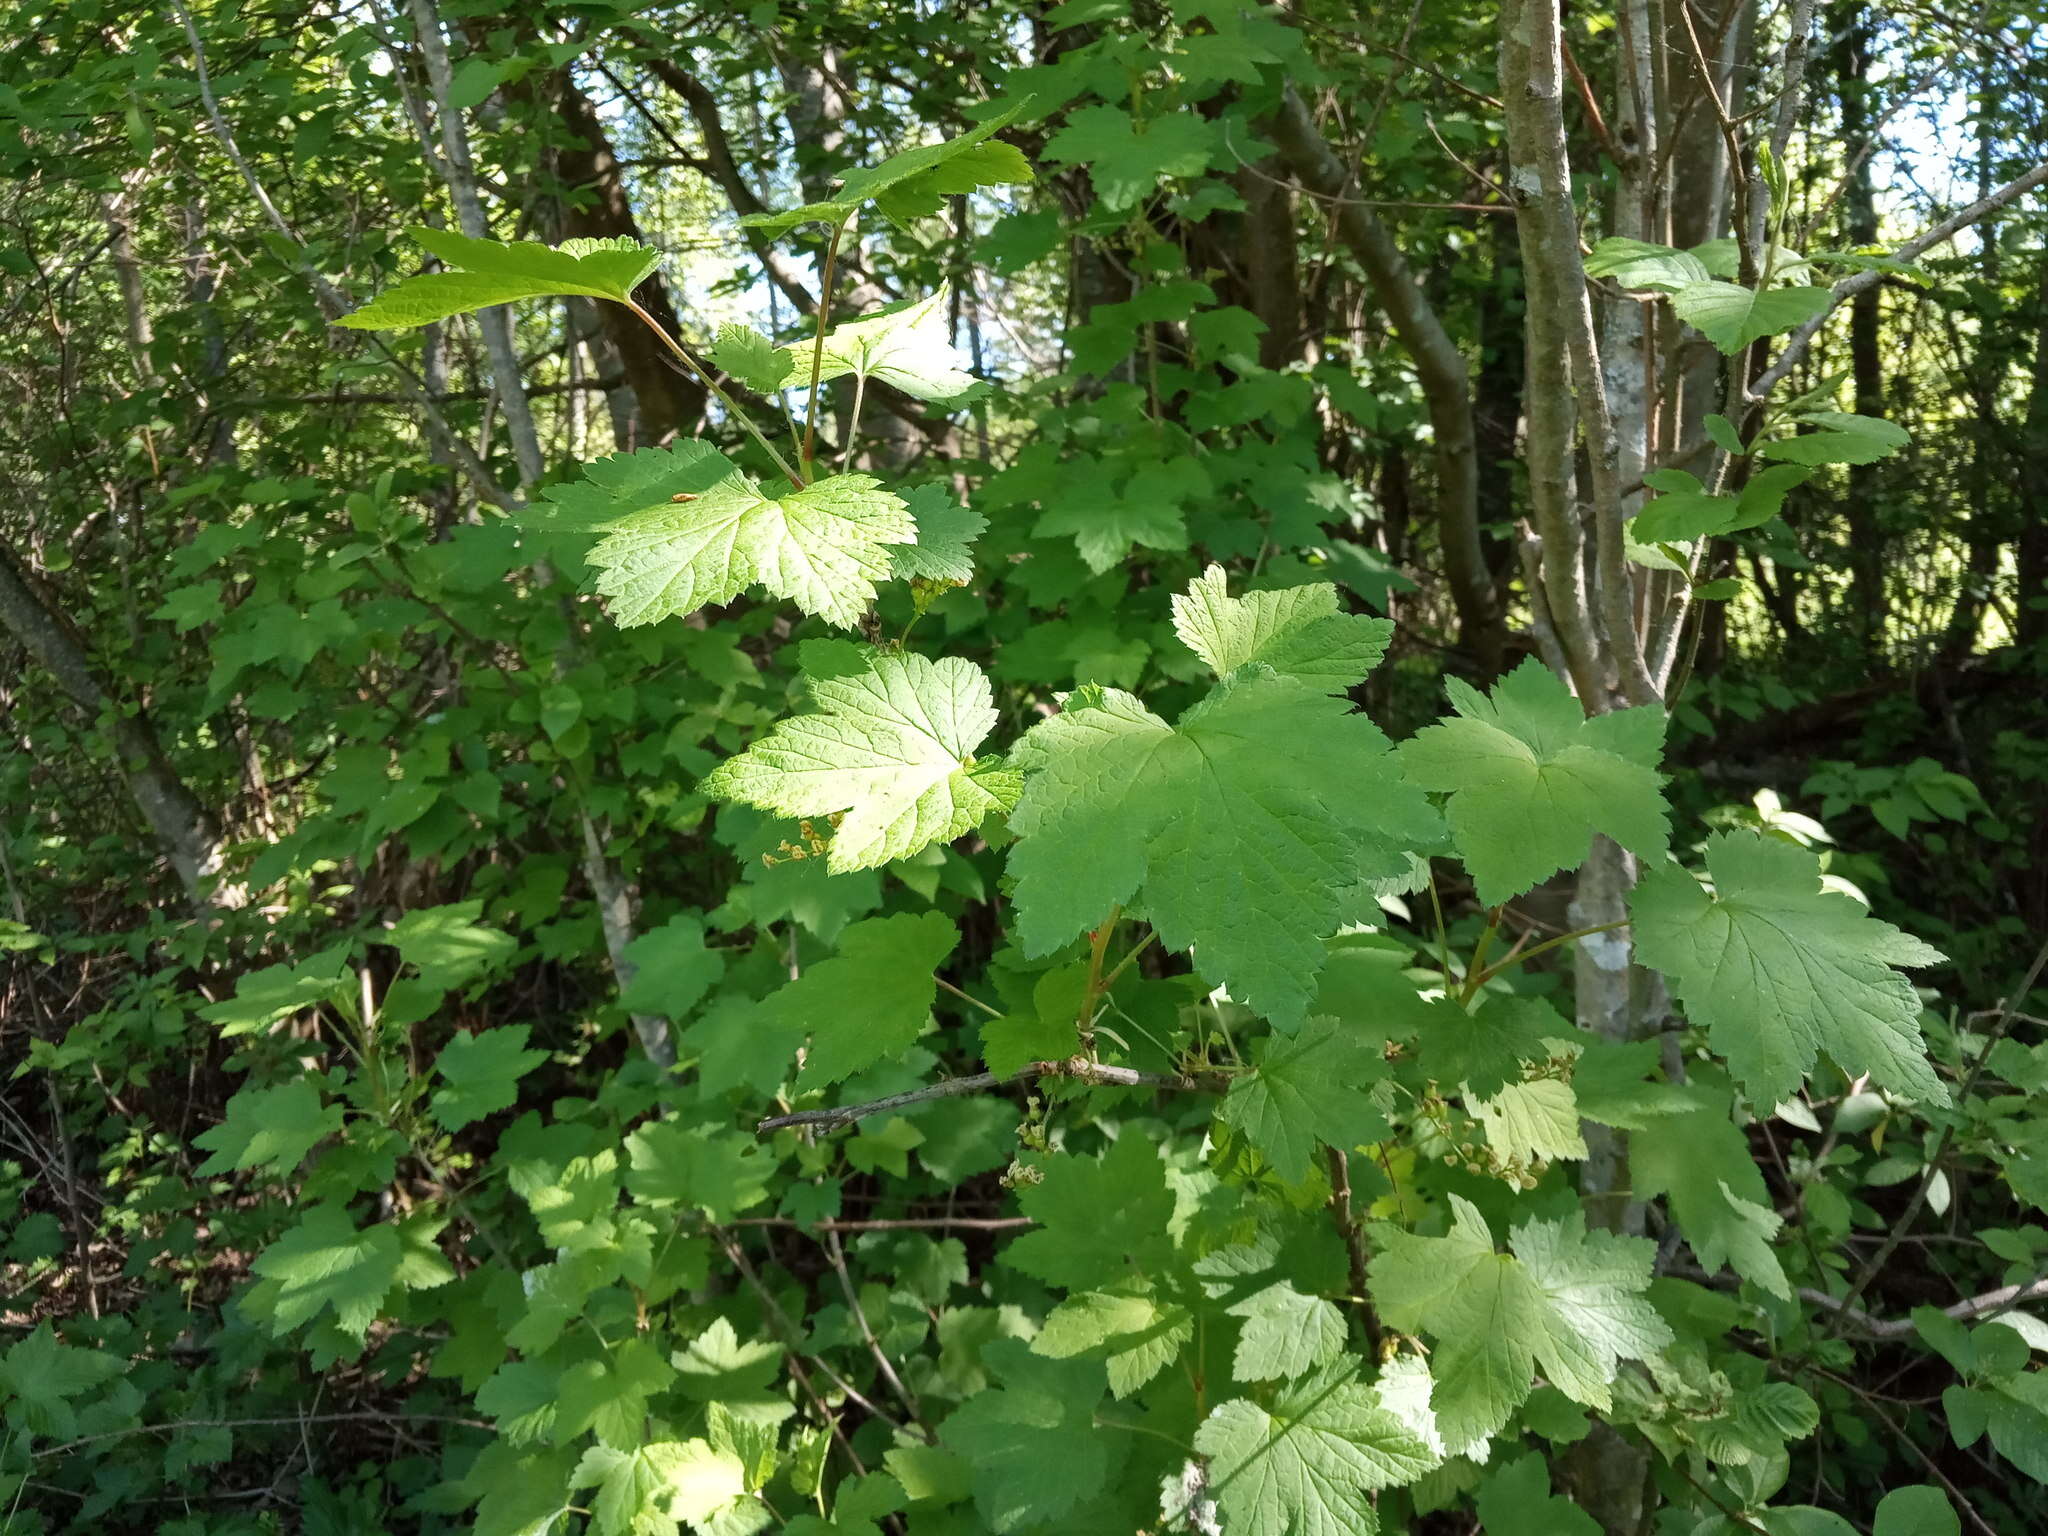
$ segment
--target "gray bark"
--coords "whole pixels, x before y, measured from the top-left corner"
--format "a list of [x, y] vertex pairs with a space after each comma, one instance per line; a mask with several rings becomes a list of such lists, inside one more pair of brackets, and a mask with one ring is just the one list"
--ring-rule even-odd
[[169, 763], [147, 718], [113, 699], [102, 683], [85, 644], [11, 548], [0, 543], [0, 621], [76, 705], [108, 727], [120, 768], [136, 803], [193, 904], [202, 908], [235, 908], [246, 900], [241, 888], [218, 881], [224, 858], [219, 827]]

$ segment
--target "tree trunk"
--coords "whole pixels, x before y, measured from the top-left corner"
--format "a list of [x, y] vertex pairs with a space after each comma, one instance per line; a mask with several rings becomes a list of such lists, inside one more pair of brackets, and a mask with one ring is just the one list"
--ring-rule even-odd
[[1336, 233], [1364, 268], [1379, 303], [1416, 366], [1433, 429], [1437, 480], [1436, 520], [1452, 599], [1459, 616], [1461, 641], [1482, 673], [1498, 672], [1506, 643], [1505, 617], [1480, 540], [1478, 516], [1478, 443], [1471, 397], [1469, 366], [1416, 281], [1386, 225], [1354, 195], [1350, 176], [1319, 130], [1305, 104], [1291, 87], [1269, 123], [1281, 153], [1302, 185], [1318, 198]]
[[10, 546], [0, 542], [0, 625], [4, 625], [84, 712], [108, 726], [123, 775], [138, 806], [193, 904], [201, 908], [234, 908], [245, 904], [242, 889], [218, 882], [224, 855], [218, 825], [180, 778], [163, 751], [146, 715], [123, 707], [104, 689], [85, 643]]
[[[1840, 38], [1834, 53], [1840, 98], [1843, 153], [1852, 163], [1844, 200], [1844, 234], [1850, 247], [1874, 246], [1879, 235], [1871, 164], [1875, 149], [1868, 96], [1871, 38], [1867, 8], [1856, 0], [1845, 0], [1833, 7], [1828, 23]], [[1888, 605], [1885, 535], [1879, 510], [1882, 464], [1853, 465], [1848, 472], [1847, 518], [1852, 599], [1852, 632], [1866, 665], [1877, 665], [1883, 655]], [[1855, 412], [1872, 417], [1884, 414], [1884, 390], [1880, 335], [1880, 287], [1870, 287], [1850, 299], [1849, 333]], [[1979, 439], [1979, 467], [1988, 444]]]
[[[562, 234], [568, 238], [644, 238], [626, 194], [618, 162], [595, 108], [565, 68], [556, 83], [558, 115], [577, 143], [558, 152], [557, 170], [569, 198], [562, 219]], [[604, 304], [597, 307], [606, 334], [640, 410], [636, 445], [663, 443], [700, 422], [708, 396], [701, 383], [679, 371], [655, 334], [621, 305]], [[672, 335], [680, 335], [679, 320], [662, 277], [656, 272], [636, 290], [636, 301]]]

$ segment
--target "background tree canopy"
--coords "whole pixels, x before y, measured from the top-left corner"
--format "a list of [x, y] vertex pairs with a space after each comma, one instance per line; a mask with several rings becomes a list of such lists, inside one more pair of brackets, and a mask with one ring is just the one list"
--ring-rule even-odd
[[1775, 0], [1258, 5], [1239, 0], [243, 4], [0, 1], [0, 1191], [0, 1530], [611, 1536], [1040, 1533], [1944, 1536], [2048, 1530], [2048, 946], [2048, 171], [2037, 11]]

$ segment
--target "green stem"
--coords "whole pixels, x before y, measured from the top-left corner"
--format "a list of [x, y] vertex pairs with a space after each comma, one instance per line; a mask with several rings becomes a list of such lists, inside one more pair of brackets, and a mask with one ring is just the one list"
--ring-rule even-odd
[[694, 375], [768, 455], [782, 474], [799, 490], [807, 483], [732, 398], [719, 386], [713, 376], [662, 325], [635, 302], [630, 299], [624, 301], [626, 307], [646, 324]]
[[1497, 906], [1489, 911], [1485, 927], [1475, 947], [1468, 969], [1466, 980], [1458, 998], [1460, 1005], [1468, 1003], [1476, 991], [1484, 975], [1484, 961], [1496, 933], [1502, 910]]
[[840, 474], [847, 471], [856, 443], [863, 406], [866, 375], [865, 370], [855, 374], [855, 387], [851, 413], [839, 466]]
[[1124, 973], [1158, 937], [1156, 931], [1151, 931], [1137, 943], [1112, 969], [1102, 982], [1102, 991], [1107, 992]]
[[1077, 1017], [1077, 1030], [1083, 1054], [1092, 1062], [1096, 1057], [1094, 1021], [1097, 1004], [1104, 988], [1103, 964], [1108, 944], [1123, 910], [1120, 903], [1112, 906], [1108, 915], [1092, 933], [1089, 967], [1083, 998]]
[[1439, 896], [1432, 871], [1429, 877], [1428, 888], [1435, 924], [1438, 943], [1440, 963], [1446, 989], [1450, 987], [1452, 976], [1447, 931]]
[[1560, 946], [1597, 934], [1628, 926], [1632, 919], [1625, 918], [1568, 932], [1519, 953], [1508, 956], [1482, 973], [1478, 979], [1480, 986], [1503, 971]]
[[933, 980], [939, 988], [995, 1017], [999, 1018], [1003, 1016], [1000, 1010], [973, 996], [957, 986], [936, 975]]
[[823, 351], [832, 309], [838, 252], [844, 231], [850, 221], [850, 215], [833, 226], [822, 271], [820, 294], [816, 316], [817, 332], [814, 345], [801, 458], [807, 470], [814, 463], [814, 446]]

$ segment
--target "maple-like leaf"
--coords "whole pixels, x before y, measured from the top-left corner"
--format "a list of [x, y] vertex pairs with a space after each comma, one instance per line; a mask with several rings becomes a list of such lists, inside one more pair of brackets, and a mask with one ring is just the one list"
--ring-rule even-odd
[[1329, 1018], [1311, 1018], [1294, 1036], [1277, 1035], [1254, 1045], [1253, 1070], [1237, 1076], [1217, 1111], [1217, 1118], [1240, 1129], [1285, 1181], [1305, 1178], [1318, 1143], [1346, 1149], [1385, 1134], [1389, 1127], [1368, 1096], [1371, 1085], [1386, 1074], [1385, 1060], [1364, 1034]]
[[1640, 959], [1665, 974], [1689, 1016], [1707, 1029], [1710, 1042], [1752, 1102], [1771, 1106], [1791, 1097], [1823, 1051], [1851, 1077], [1864, 1073], [1904, 1097], [1944, 1105], [1949, 1096], [1927, 1062], [1919, 1023], [1920, 1003], [1911, 983], [1896, 967], [1933, 965], [1945, 958], [1938, 950], [1876, 918], [1848, 895], [1823, 889], [1818, 857], [1792, 843], [1746, 831], [1721, 833], [1708, 841], [1705, 862], [1714, 887], [1711, 896], [1686, 870], [1671, 864], [1647, 874], [1630, 900]]
[[359, 1230], [345, 1208], [325, 1204], [312, 1207], [252, 1264], [257, 1273], [275, 1284], [271, 1322], [278, 1335], [332, 1308], [337, 1326], [361, 1340], [393, 1285], [399, 1281], [405, 1255], [398, 1227], [380, 1222]]
[[809, 1032], [811, 1042], [800, 1080], [805, 1087], [836, 1082], [906, 1049], [925, 1028], [937, 987], [932, 974], [960, 940], [953, 921], [939, 912], [901, 913], [851, 924], [842, 934], [836, 955], [816, 963], [758, 1005], [748, 1022], [769, 1048], [791, 1050]]
[[61, 1343], [47, 1318], [0, 1355], [0, 1395], [7, 1397], [7, 1419], [32, 1434], [68, 1440], [76, 1434], [77, 1420], [72, 1400], [124, 1372], [127, 1363], [117, 1356]]
[[1236, 670], [1171, 727], [1127, 692], [1088, 687], [1071, 694], [1062, 713], [1035, 726], [1012, 755], [1027, 777], [1010, 826], [1022, 839], [1011, 855], [1021, 939], [1028, 955], [1048, 954], [1122, 903], [1147, 916], [1169, 947], [1194, 947], [1199, 971], [1284, 1026], [1300, 1023], [1327, 951], [1321, 940], [1342, 922], [1347, 888], [1406, 869], [1406, 850], [1435, 840], [1437, 823], [1420, 794], [1400, 783], [1384, 736], [1369, 721], [1320, 689], [1252, 662]]
[[623, 303], [661, 262], [661, 252], [625, 238], [568, 242], [558, 249], [530, 242], [498, 242], [415, 225], [406, 234], [453, 270], [415, 276], [397, 283], [375, 299], [334, 323], [355, 329], [400, 329], [420, 326], [458, 314], [526, 298], [561, 296], [595, 297]]
[[755, 584], [842, 629], [856, 629], [892, 568], [890, 546], [914, 541], [917, 527], [902, 499], [882, 489], [874, 476], [846, 473], [773, 493], [745, 474], [734, 474], [687, 500], [667, 499], [626, 510], [600, 526], [607, 535], [586, 557], [600, 571], [595, 590], [610, 599], [614, 620], [625, 628], [693, 612], [706, 604], [725, 603]]
[[1341, 691], [1355, 684], [1382, 659], [1394, 629], [1391, 621], [1340, 612], [1336, 586], [1323, 583], [1229, 597], [1223, 567], [1211, 564], [1189, 589], [1171, 599], [1176, 634], [1221, 677], [1248, 663], [1259, 662], [1282, 674]]
[[1340, 1379], [1336, 1386], [1314, 1376], [1282, 1390], [1268, 1408], [1246, 1398], [1229, 1401], [1214, 1410], [1195, 1433], [1195, 1449], [1210, 1460], [1210, 1486], [1226, 1518], [1226, 1528], [1265, 1536], [1369, 1536], [1379, 1528], [1371, 1492], [1412, 1482], [1439, 1460], [1408, 1426], [1382, 1407], [1367, 1386]]
[[441, 1082], [429, 1101], [436, 1119], [448, 1130], [457, 1130], [515, 1103], [518, 1080], [547, 1059], [547, 1051], [525, 1048], [531, 1027], [521, 1024], [455, 1035], [439, 1055], [434, 1066]]
[[1055, 162], [1088, 164], [1097, 198], [1111, 211], [1128, 209], [1152, 193], [1161, 177], [1201, 175], [1218, 145], [1215, 126], [1196, 113], [1169, 113], [1139, 124], [1121, 107], [1096, 104], [1069, 113], [1064, 127], [1045, 142], [1044, 158]]
[[1103, 1356], [1112, 1393], [1120, 1399], [1131, 1394], [1177, 1358], [1183, 1346], [1193, 1339], [1193, 1316], [1184, 1304], [1160, 1297], [1149, 1284], [1138, 1282], [1115, 1291], [1084, 1292], [1071, 1296], [1054, 1309], [1031, 1346], [1035, 1353], [1061, 1359], [1096, 1353]]
[[903, 225], [936, 212], [945, 196], [966, 193], [987, 186], [1029, 183], [1033, 174], [1021, 151], [991, 137], [1026, 110], [1028, 98], [953, 139], [900, 152], [877, 165], [848, 171], [834, 197], [789, 211], [746, 215], [740, 222], [773, 237], [808, 222], [839, 224], [871, 200], [893, 222]]
[[978, 762], [973, 753], [997, 721], [988, 679], [967, 660], [949, 657], [936, 662], [914, 653], [875, 655], [860, 672], [806, 679], [814, 710], [783, 721], [739, 755], [722, 763], [703, 781], [704, 792], [718, 799], [737, 800], [784, 816], [819, 817], [845, 813], [832, 839], [826, 863], [833, 873], [876, 867], [961, 835], [1015, 802], [1019, 782], [998, 758]]
[[1510, 1254], [1497, 1253], [1485, 1218], [1464, 1198], [1452, 1195], [1453, 1225], [1444, 1237], [1419, 1236], [1394, 1227], [1376, 1228], [1379, 1249], [1370, 1266], [1370, 1291], [1385, 1323], [1404, 1332], [1429, 1334], [1435, 1341], [1429, 1364], [1435, 1384], [1432, 1404], [1443, 1439], [1453, 1453], [1471, 1452], [1502, 1427], [1529, 1394], [1539, 1363], [1548, 1382], [1576, 1401], [1605, 1410], [1619, 1358], [1649, 1358], [1671, 1341], [1671, 1331], [1640, 1293], [1649, 1286], [1654, 1243], [1587, 1229], [1578, 1212], [1560, 1221], [1531, 1220], [1513, 1229]]
[[596, 1488], [591, 1511], [593, 1536], [673, 1536], [677, 1520], [704, 1529], [718, 1515], [747, 1495], [744, 1464], [731, 1452], [714, 1449], [706, 1440], [652, 1441], [625, 1451], [602, 1445], [586, 1450], [569, 1482], [573, 1489]]
[[1094, 1412], [1107, 1387], [1103, 1365], [1085, 1358], [1055, 1359], [1033, 1353], [1021, 1340], [999, 1339], [983, 1347], [981, 1358], [1000, 1379], [1000, 1386], [974, 1394], [939, 1427], [941, 1443], [966, 1457], [972, 1469], [975, 1504], [989, 1528], [1003, 1536], [1016, 1531], [1050, 1529], [1101, 1491], [1123, 1449], [1094, 1423]]
[[1743, 1277], [1788, 1300], [1792, 1290], [1771, 1244], [1782, 1224], [1743, 1130], [1730, 1120], [1730, 1094], [1720, 1075], [1700, 1072], [1682, 1093], [1689, 1111], [1659, 1118], [1654, 1134], [1630, 1137], [1628, 1145], [1632, 1189], [1643, 1200], [1665, 1195], [1688, 1245], [1710, 1272], [1726, 1263]]
[[1496, 685], [1490, 699], [1454, 677], [1445, 681], [1457, 716], [1425, 728], [1401, 747], [1401, 762], [1411, 783], [1450, 795], [1448, 817], [1454, 838], [1485, 906], [1498, 906], [1556, 872], [1585, 862], [1593, 832], [1600, 831], [1644, 858], [1659, 858], [1668, 844], [1668, 815], [1656, 766], [1663, 740], [1664, 714], [1657, 706], [1623, 709], [1589, 719], [1561, 681], [1533, 657]]
[[825, 335], [821, 353], [813, 341], [792, 343], [784, 352], [790, 366], [789, 383], [807, 388], [812, 381], [814, 361], [818, 366], [817, 379], [821, 384], [848, 375], [877, 380], [921, 401], [955, 400], [979, 383], [965, 368], [965, 359], [951, 346], [946, 285], [942, 284], [929, 297], [895, 303], [833, 328]]
[[1243, 1321], [1233, 1361], [1233, 1377], [1242, 1382], [1292, 1378], [1337, 1358], [1343, 1351], [1347, 1335], [1342, 1315], [1330, 1301], [1300, 1292], [1284, 1279], [1273, 1283], [1225, 1309]]
[[915, 543], [892, 546], [893, 574], [902, 579], [916, 578], [965, 585], [974, 575], [973, 543], [987, 527], [985, 516], [959, 502], [946, 487], [927, 484], [904, 492], [905, 500], [917, 526]]
[[316, 1144], [343, 1129], [344, 1111], [340, 1104], [323, 1105], [318, 1080], [302, 1076], [272, 1087], [240, 1089], [228, 1102], [222, 1123], [194, 1137], [195, 1144], [214, 1154], [195, 1171], [202, 1176], [271, 1167], [285, 1174], [292, 1173]]
[[1098, 1159], [1068, 1154], [1048, 1156], [1041, 1164], [1042, 1179], [1019, 1188], [1019, 1207], [1040, 1224], [1011, 1242], [1003, 1254], [1003, 1262], [1046, 1283], [1077, 1291], [1109, 1289], [1164, 1270], [1172, 1262], [1173, 1246], [1167, 1230], [1175, 1204], [1157, 1148], [1144, 1138], [1123, 1136]]

